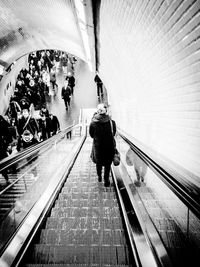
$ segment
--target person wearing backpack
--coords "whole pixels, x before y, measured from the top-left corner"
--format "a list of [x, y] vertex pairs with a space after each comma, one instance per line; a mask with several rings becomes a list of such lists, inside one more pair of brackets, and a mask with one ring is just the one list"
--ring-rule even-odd
[[28, 109], [24, 109], [22, 112], [22, 116], [19, 120], [17, 127], [17, 130], [19, 135], [17, 147], [17, 151], [19, 151], [32, 145], [38, 143], [38, 124], [36, 120], [30, 115]]

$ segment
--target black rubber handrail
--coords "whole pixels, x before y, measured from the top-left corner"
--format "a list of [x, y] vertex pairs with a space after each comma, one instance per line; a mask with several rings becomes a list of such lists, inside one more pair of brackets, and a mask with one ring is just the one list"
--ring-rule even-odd
[[[153, 151], [152, 154], [149, 152], [144, 153], [144, 148], [140, 148], [134, 144], [134, 139], [127, 135], [119, 129], [118, 128], [118, 133], [119, 135], [130, 147], [148, 166], [150, 168], [154, 171], [178, 198], [196, 215], [199, 220], [200, 218], [200, 188], [199, 188], [192, 183], [191, 182], [185, 183], [181, 183], [180, 179], [175, 178], [176, 174], [175, 176], [172, 169], [171, 172], [167, 171], [166, 172], [166, 168], [157, 163], [157, 161], [153, 159]], [[182, 176], [180, 173], [180, 177]]]
[[74, 125], [72, 125], [62, 130], [57, 134], [44, 141], [41, 142], [35, 145], [33, 145], [19, 152], [15, 155], [7, 157], [1, 161], [0, 162], [0, 172], [5, 169], [25, 158], [33, 155], [39, 151], [40, 150], [59, 140], [61, 137], [69, 132], [74, 128], [78, 126], [78, 124]]

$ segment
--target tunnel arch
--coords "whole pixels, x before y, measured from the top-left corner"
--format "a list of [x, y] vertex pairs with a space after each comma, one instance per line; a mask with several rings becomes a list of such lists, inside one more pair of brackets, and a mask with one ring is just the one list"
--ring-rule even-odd
[[[3, 0], [0, 4], [0, 64], [7, 67], [23, 55], [35, 50], [54, 49], [65, 51], [75, 55], [85, 61], [92, 60], [88, 56], [89, 50], [93, 51], [94, 44], [93, 39], [93, 28], [92, 5], [90, 0], [85, 4], [78, 0], [67, 0], [53, 1], [49, 4], [49, 0], [40, 1], [36, 0], [30, 1], [25, 1], [15, 0], [7, 1]], [[87, 18], [82, 15], [85, 10], [87, 10]], [[91, 47], [86, 49], [87, 42], [90, 42]], [[84, 31], [88, 31], [88, 34], [84, 36]], [[91, 40], [84, 40], [88, 38]]]

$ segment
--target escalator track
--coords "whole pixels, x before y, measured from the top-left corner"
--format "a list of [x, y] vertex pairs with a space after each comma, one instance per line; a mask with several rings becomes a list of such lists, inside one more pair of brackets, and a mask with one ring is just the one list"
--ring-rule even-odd
[[90, 161], [91, 140], [87, 138], [62, 189], [51, 210], [33, 240], [34, 242], [30, 246], [18, 266], [25, 266], [29, 267], [38, 266], [128, 266], [136, 266], [130, 249], [124, 224], [113, 182], [109, 188], [104, 187], [102, 183], [98, 183], [97, 179], [95, 165]]

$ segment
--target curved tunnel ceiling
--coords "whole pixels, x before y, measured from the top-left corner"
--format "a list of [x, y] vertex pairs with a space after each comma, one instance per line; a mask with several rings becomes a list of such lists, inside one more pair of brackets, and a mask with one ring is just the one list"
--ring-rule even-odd
[[[55, 49], [65, 51], [77, 56], [87, 62], [91, 60], [93, 65], [94, 55], [90, 55], [94, 50], [93, 24], [92, 11], [92, 6], [90, 1], [86, 1], [87, 4], [80, 0], [0, 0], [0, 64], [6, 68], [13, 62], [22, 56], [32, 51], [46, 49]], [[86, 21], [83, 20], [83, 10], [86, 14]]]

